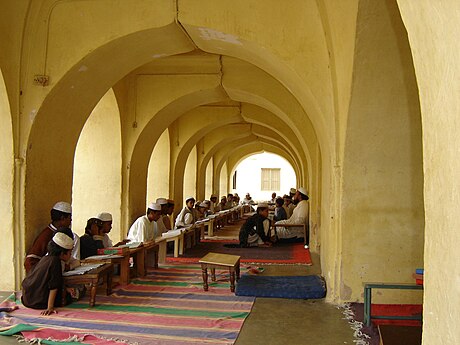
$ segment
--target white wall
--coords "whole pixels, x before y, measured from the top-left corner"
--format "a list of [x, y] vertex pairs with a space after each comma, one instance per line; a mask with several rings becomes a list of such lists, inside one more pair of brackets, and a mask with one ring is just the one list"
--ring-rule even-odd
[[[272, 192], [274, 192], [278, 195], [288, 194], [290, 188], [297, 187], [295, 172], [290, 164], [283, 158], [277, 155], [265, 152], [265, 153], [253, 155], [245, 159], [236, 167], [237, 175], [237, 182], [236, 189], [232, 189], [232, 193], [237, 192], [241, 198], [244, 198], [245, 194], [249, 192], [254, 200], [270, 200]], [[280, 190], [266, 191], [261, 191], [261, 168], [280, 168]]]

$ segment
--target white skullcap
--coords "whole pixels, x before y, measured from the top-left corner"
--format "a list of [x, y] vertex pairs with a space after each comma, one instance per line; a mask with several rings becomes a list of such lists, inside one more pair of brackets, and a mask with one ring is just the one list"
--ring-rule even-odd
[[158, 198], [157, 200], [156, 198], [156, 203], [161, 204], [159, 205], [164, 205], [168, 203], [168, 202], [166, 198]]
[[150, 203], [148, 207], [150, 209], [156, 211], [161, 211], [161, 205], [158, 203]]
[[105, 222], [108, 221], [112, 221], [113, 219], [112, 220], [112, 215], [110, 213], [106, 212], [102, 212], [97, 215], [97, 219], [98, 219]]
[[295, 194], [296, 193], [296, 189], [294, 188], [290, 188], [290, 194]]
[[200, 203], [199, 206], [200, 207], [207, 207], [208, 206], [206, 202], [205, 203], [204, 201]]
[[209, 205], [211, 203], [210, 200], [204, 200], [203, 202], [204, 204]]
[[308, 192], [307, 191], [304, 187], [300, 187], [296, 190], [298, 191], [302, 194], [306, 196], [308, 196]]
[[65, 234], [61, 232], [57, 232], [53, 237], [52, 239], [54, 243], [63, 248], [68, 250], [72, 249], [74, 245], [74, 241], [70, 237]]
[[185, 201], [188, 202], [188, 201], [193, 199], [195, 202], [195, 198], [192, 196], [190, 196], [186, 198]]
[[266, 203], [258, 203], [257, 208], [268, 208], [268, 204]]
[[70, 204], [66, 202], [60, 201], [61, 202], [57, 202], [53, 207], [54, 210], [61, 211], [61, 212], [70, 214], [72, 213], [71, 206]]

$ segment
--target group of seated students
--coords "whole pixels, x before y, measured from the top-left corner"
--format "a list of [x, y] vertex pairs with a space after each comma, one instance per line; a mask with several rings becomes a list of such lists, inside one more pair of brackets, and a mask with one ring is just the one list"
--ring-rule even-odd
[[[309, 219], [309, 214], [308, 193], [305, 188], [301, 187], [297, 189], [291, 188], [290, 195], [286, 195], [282, 198], [276, 198], [276, 193], [273, 193], [271, 202], [276, 204], [273, 221], [277, 226], [275, 231], [271, 232], [271, 227], [272, 223], [268, 217], [269, 213], [269, 203], [258, 203], [255, 214], [248, 218], [245, 223], [241, 226], [239, 234], [239, 239], [241, 247], [251, 247], [255, 246], [264, 247], [269, 247], [279, 240], [291, 240], [304, 237], [303, 228], [304, 223], [308, 227]], [[298, 227], [283, 227], [282, 224], [299, 225]]]
[[[26, 276], [22, 283], [22, 301], [25, 306], [36, 309], [45, 309], [41, 314], [46, 315], [56, 312], [54, 308], [62, 304], [63, 271], [75, 268], [80, 265], [80, 260], [96, 254], [99, 248], [109, 247], [113, 245], [108, 235], [112, 228], [112, 215], [104, 211], [87, 220], [84, 235], [80, 237], [70, 229], [72, 218], [72, 209], [69, 203], [61, 201], [56, 203], [50, 211], [51, 223], [40, 232], [27, 252], [24, 264]], [[63, 299], [69, 301], [70, 297], [67, 296]]]

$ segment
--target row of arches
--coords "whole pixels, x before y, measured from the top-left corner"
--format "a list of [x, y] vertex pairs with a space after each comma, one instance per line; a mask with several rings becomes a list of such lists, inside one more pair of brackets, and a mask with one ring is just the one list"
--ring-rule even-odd
[[[372, 5], [367, 1], [354, 2], [337, 9], [329, 3], [300, 1], [290, 8], [272, 4], [247, 14], [243, 4], [235, 5], [240, 11], [209, 1], [192, 5], [193, 1], [161, 2], [138, 0], [134, 4], [116, 3], [113, 15], [120, 19], [115, 26], [104, 12], [103, 2], [49, 0], [39, 4], [31, 2], [27, 10], [19, 13], [27, 18], [23, 36], [20, 77], [16, 80], [18, 95], [6, 90], [12, 109], [15, 164], [14, 197], [16, 244], [13, 251], [20, 258], [42, 224], [46, 224], [49, 207], [57, 200], [72, 200], [72, 193], [79, 193], [81, 199], [90, 198], [119, 210], [120, 229], [126, 229], [134, 218], [145, 211], [145, 200], [161, 191], [176, 200], [182, 200], [185, 193], [196, 193], [198, 197], [225, 186], [219, 176], [224, 175], [227, 181], [237, 161], [253, 152], [270, 151], [285, 157], [296, 171], [298, 184], [308, 187], [311, 197], [311, 223], [313, 250], [320, 251], [324, 276], [328, 279], [330, 300], [360, 300], [361, 279], [377, 277], [386, 256], [404, 264], [404, 269], [395, 273], [396, 277], [405, 275], [411, 266], [423, 260], [423, 231], [415, 230], [423, 225], [420, 112], [411, 52], [396, 3], [391, 2]], [[380, 239], [389, 227], [392, 235], [398, 234], [398, 248], [393, 246], [369, 259], [361, 247]], [[184, 189], [184, 172], [191, 167], [194, 172], [192, 190]], [[380, 190], [394, 185], [392, 191], [407, 198], [381, 198]], [[33, 82], [36, 72], [49, 76], [49, 85], [37, 85]], [[96, 173], [98, 177], [89, 185], [76, 177], [75, 168], [81, 176]], [[81, 167], [74, 164], [76, 152], [89, 157]], [[408, 248], [415, 254], [407, 261], [399, 250]], [[99, 19], [93, 26], [87, 23], [87, 12]], [[19, 258], [16, 264], [16, 285], [22, 272]], [[153, 174], [156, 158], [162, 160], [158, 175]], [[96, 118], [113, 114], [107, 123], [99, 124]], [[285, 28], [280, 33], [268, 18]], [[111, 147], [98, 158], [97, 149]], [[16, 85], [7, 74], [6, 85]], [[407, 179], [416, 170], [417, 179]], [[383, 39], [373, 44], [379, 34]]]

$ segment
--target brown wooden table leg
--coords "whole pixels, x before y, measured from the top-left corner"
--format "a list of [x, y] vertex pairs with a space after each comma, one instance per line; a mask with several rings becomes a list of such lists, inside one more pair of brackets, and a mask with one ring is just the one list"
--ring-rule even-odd
[[203, 283], [203, 287], [204, 291], [208, 291], [208, 281], [207, 266], [202, 264], [202, 271]]
[[155, 249], [154, 250], [154, 268], [157, 269], [158, 269], [159, 255], [159, 250]]
[[231, 292], [234, 292], [235, 290], [235, 271], [234, 267], [230, 267], [229, 269], [230, 273], [230, 288]]
[[144, 249], [139, 251], [136, 254], [136, 262], [135, 260], [137, 267], [136, 271], [138, 277], [143, 277], [146, 275], [146, 271], [145, 262], [146, 251]]
[[235, 267], [236, 276], [236, 280], [238, 281], [240, 277], [240, 262], [238, 261]]
[[96, 282], [91, 282], [90, 301], [90, 305], [92, 308], [95, 304], [96, 295], [97, 285], [97, 280], [96, 278]]
[[107, 295], [110, 295], [112, 292], [112, 283], [113, 267], [107, 271], [107, 275], [106, 280], [107, 287], [106, 291]]
[[212, 281], [216, 281], [215, 268], [210, 268], [211, 272], [211, 277]]
[[123, 285], [127, 285], [129, 282], [130, 270], [129, 259], [130, 257], [129, 256], [125, 256], [121, 262], [120, 265], [120, 284]]

